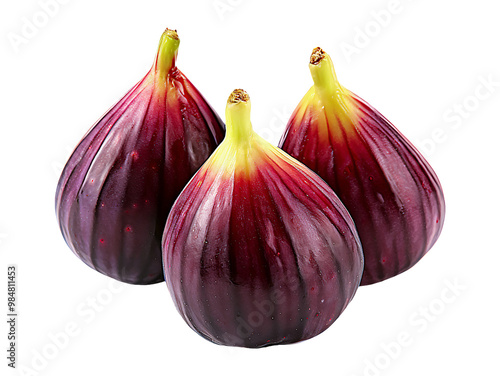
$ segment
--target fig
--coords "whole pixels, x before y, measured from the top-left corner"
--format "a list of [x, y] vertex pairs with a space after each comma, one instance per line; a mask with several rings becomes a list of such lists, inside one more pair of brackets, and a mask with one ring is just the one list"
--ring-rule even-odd
[[312, 169], [330, 185], [347, 208], [355, 222], [363, 248], [365, 263], [361, 286], [382, 281], [406, 271], [418, 262], [434, 244], [441, 233], [445, 212], [445, 203], [442, 189], [437, 176], [429, 164], [413, 145], [379, 112], [359, 97], [340, 85], [337, 79], [330, 56], [318, 47], [313, 50], [309, 66], [314, 84], [301, 101], [290, 118], [279, 144], [282, 149]]
[[188, 181], [216, 148], [224, 137], [224, 124], [200, 93], [176, 66], [177, 51], [180, 41], [176, 31], [167, 29], [162, 35], [154, 64], [144, 78], [140, 81], [89, 130], [73, 152], [63, 170], [56, 190], [56, 212], [61, 231], [69, 247], [84, 263], [107, 276], [132, 284], [150, 284], [164, 281], [161, 254], [161, 240], [167, 216], [174, 201]]
[[353, 222], [346, 209], [328, 185], [311, 170], [253, 132], [250, 120], [250, 98], [244, 90], [236, 89], [229, 98], [226, 109], [226, 135], [224, 140], [187, 185], [174, 204], [167, 220], [163, 240], [164, 273], [168, 288], [179, 312], [189, 326], [204, 338], [216, 344], [254, 348], [295, 342], [314, 337], [328, 328], [339, 316], [353, 297], [361, 279], [363, 259], [360, 241]]

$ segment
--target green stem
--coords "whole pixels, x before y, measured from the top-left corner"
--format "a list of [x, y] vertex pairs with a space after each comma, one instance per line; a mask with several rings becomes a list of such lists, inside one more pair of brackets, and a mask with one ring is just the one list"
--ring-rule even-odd
[[344, 98], [345, 93], [343, 88], [338, 81], [334, 68], [333, 63], [329, 55], [320, 48], [318, 47], [313, 50], [309, 66], [314, 84], [315, 90], [321, 99], [321, 100], [329, 102], [333, 100], [336, 104], [346, 108]]
[[249, 96], [243, 89], [237, 89], [232, 92], [227, 102], [226, 111], [226, 138], [236, 144], [244, 144], [249, 142], [254, 132], [251, 124], [250, 117], [251, 105]]
[[175, 65], [179, 46], [180, 42], [177, 32], [174, 30], [166, 29], [161, 37], [155, 62], [155, 72], [161, 76], [165, 77]]

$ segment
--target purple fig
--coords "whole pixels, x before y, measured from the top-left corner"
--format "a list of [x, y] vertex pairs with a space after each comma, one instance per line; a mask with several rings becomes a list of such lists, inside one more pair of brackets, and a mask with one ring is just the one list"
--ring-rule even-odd
[[91, 128], [76, 148], [64, 168], [57, 187], [56, 198], [56, 214], [63, 235], [68, 245], [77, 256], [89, 266], [106, 275], [124, 282], [136, 284], [148, 284], [164, 281], [161, 254], [161, 238], [168, 213], [174, 201], [185, 185], [215, 149], [224, 137], [224, 124], [194, 86], [175, 65], [179, 41], [176, 31], [167, 29], [162, 35], [153, 67], [140, 82], [136, 85]]
[[248, 347], [257, 347], [301, 341], [315, 336], [327, 329], [339, 316], [353, 297], [360, 281], [363, 267], [363, 259], [359, 239], [353, 222], [346, 209], [326, 183], [308, 168], [254, 133], [250, 120], [250, 101], [246, 92], [237, 88], [229, 98], [226, 110], [227, 133], [225, 139], [179, 195], [168, 217], [163, 239], [164, 272], [168, 287], [178, 310], [189, 326], [203, 337], [217, 344]]
[[428, 163], [412, 144], [383, 116], [366, 102], [339, 84], [336, 77], [330, 57], [320, 48], [315, 48], [311, 57], [310, 68], [314, 84], [291, 116], [279, 145], [282, 149], [305, 164], [318, 174], [332, 187], [349, 211], [355, 222], [361, 241], [365, 258], [365, 266], [361, 284], [366, 285], [385, 280], [407, 270], [417, 263], [435, 243], [441, 233], [445, 212], [445, 206], [443, 192], [436, 174]]

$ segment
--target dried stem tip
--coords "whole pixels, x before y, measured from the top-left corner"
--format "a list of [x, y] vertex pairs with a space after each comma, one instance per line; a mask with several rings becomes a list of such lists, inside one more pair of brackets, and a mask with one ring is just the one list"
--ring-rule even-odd
[[317, 47], [313, 49], [310, 59], [310, 64], [316, 65], [318, 64], [324, 59], [325, 55], [325, 51], [320, 48], [321, 47]]
[[173, 39], [178, 40], [179, 40], [179, 37], [176, 30], [169, 29], [167, 28], [164, 33], [165, 35]]
[[228, 99], [228, 103], [231, 103], [236, 104], [242, 102], [247, 102], [251, 99], [250, 98], [247, 92], [242, 89], [235, 89], [231, 94]]

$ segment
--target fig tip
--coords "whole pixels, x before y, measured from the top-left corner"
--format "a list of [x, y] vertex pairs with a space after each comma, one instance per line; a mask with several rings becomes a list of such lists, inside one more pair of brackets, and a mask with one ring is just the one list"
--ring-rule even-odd
[[318, 47], [317, 47], [313, 49], [310, 59], [310, 64], [316, 65], [320, 63], [325, 57], [325, 52], [322, 48]]
[[179, 40], [179, 37], [176, 29], [172, 29], [166, 28], [164, 32], [164, 33], [166, 36], [176, 40]]
[[233, 104], [244, 102], [244, 103], [249, 102], [250, 98], [248, 94], [245, 90], [241, 89], [235, 89], [231, 94], [228, 99], [228, 104], [232, 103]]

